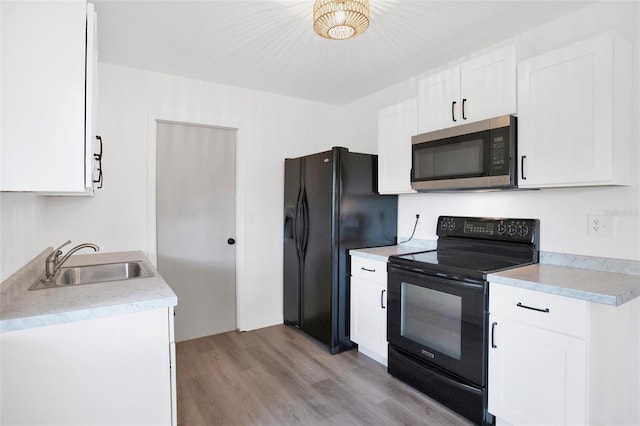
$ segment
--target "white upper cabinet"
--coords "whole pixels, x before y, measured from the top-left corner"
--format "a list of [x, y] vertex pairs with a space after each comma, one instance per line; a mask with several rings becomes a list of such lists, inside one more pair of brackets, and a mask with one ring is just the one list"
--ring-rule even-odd
[[378, 190], [380, 194], [395, 194], [416, 192], [411, 188], [410, 176], [411, 166], [411, 137], [417, 134], [417, 99], [415, 98], [381, 109], [378, 114]]
[[418, 132], [422, 133], [469, 123], [516, 112], [516, 71], [518, 46], [514, 44], [491, 52], [426, 77], [418, 83]]
[[[94, 69], [94, 53], [95, 17], [92, 6], [83, 0], [41, 2], [2, 2], [1, 25], [2, 60], [1, 69], [1, 136], [0, 191], [83, 192], [92, 186], [93, 155], [92, 146], [94, 137], [91, 129], [93, 106], [91, 73]], [[89, 24], [89, 38], [87, 34], [87, 24]], [[91, 44], [87, 47], [88, 37]]]
[[520, 158], [519, 187], [545, 187], [615, 185], [629, 184], [631, 163], [629, 154], [631, 146], [631, 46], [615, 33], [611, 32], [524, 61], [519, 64], [518, 93], [518, 146]]

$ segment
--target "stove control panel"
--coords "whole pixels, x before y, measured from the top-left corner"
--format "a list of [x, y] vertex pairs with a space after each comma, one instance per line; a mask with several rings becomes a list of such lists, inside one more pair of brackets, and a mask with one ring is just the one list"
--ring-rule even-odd
[[539, 234], [539, 219], [489, 218], [468, 217], [448, 216], [441, 216], [438, 218], [437, 233], [438, 236], [445, 236], [462, 237], [480, 239], [486, 239], [506, 241], [514, 241], [526, 243], [537, 243]]

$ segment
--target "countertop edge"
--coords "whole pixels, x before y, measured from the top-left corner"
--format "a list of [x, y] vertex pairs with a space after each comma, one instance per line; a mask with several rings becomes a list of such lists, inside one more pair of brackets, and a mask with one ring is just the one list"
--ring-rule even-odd
[[421, 240], [416, 243], [416, 245], [411, 245], [403, 243], [395, 245], [365, 248], [350, 249], [348, 253], [349, 255], [354, 256], [361, 257], [384, 262], [388, 261], [389, 256], [401, 254], [413, 253], [435, 249], [437, 245], [436, 241]]
[[529, 281], [522, 279], [507, 278], [494, 274], [488, 274], [487, 279], [490, 283], [495, 283], [536, 291], [593, 302], [615, 306], [618, 306], [629, 300], [633, 299], [633, 296], [627, 300], [621, 296], [608, 295], [586, 291], [578, 289], [568, 288], [556, 285], [552, 285]]
[[177, 297], [168, 297], [151, 300], [99, 307], [95, 308], [61, 312], [3, 320], [0, 320], [0, 334], [8, 332], [47, 326], [94, 319], [103, 318], [111, 316], [172, 307], [177, 306]]

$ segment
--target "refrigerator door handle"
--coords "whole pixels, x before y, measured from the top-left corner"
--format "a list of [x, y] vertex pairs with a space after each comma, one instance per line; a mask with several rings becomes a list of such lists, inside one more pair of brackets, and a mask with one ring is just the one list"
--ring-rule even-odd
[[295, 212], [293, 219], [293, 238], [295, 242], [297, 255], [300, 262], [302, 253], [301, 239], [303, 223], [302, 212], [302, 205], [301, 201], [302, 187], [298, 194], [298, 198], [296, 202]]
[[307, 246], [309, 238], [309, 212], [307, 196], [305, 190], [303, 190], [301, 203], [302, 221], [301, 249], [304, 257], [306, 253]]

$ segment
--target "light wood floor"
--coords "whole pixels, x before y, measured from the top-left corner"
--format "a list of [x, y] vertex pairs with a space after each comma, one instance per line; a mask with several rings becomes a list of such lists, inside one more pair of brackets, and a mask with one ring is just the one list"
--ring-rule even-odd
[[177, 343], [177, 375], [178, 425], [197, 425], [452, 425], [469, 424], [466, 420], [388, 374], [386, 368], [354, 350], [332, 356], [312, 339], [299, 331], [287, 326], [281, 325], [248, 332], [231, 332]]

